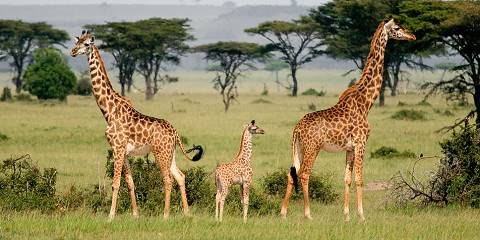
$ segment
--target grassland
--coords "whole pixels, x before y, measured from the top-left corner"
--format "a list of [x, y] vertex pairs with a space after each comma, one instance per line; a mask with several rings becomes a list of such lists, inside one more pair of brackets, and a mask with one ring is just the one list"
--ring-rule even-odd
[[[193, 217], [186, 217], [176, 214], [169, 221], [163, 221], [160, 216], [143, 216], [137, 221], [131, 219], [129, 214], [120, 215], [113, 223], [108, 224], [104, 214], [93, 215], [86, 210], [64, 215], [45, 215], [38, 213], [3, 213], [0, 222], [0, 239], [89, 239], [93, 238], [120, 239], [152, 238], [157, 239], [187, 238], [200, 239], [280, 239], [284, 238], [325, 239], [475, 239], [480, 233], [479, 210], [458, 207], [438, 208], [414, 208], [398, 209], [384, 205], [385, 191], [365, 191], [364, 204], [367, 220], [364, 225], [354, 217], [351, 223], [343, 223], [340, 201], [327, 205], [314, 203], [312, 207], [314, 221], [305, 221], [302, 216], [302, 201], [292, 202], [288, 219], [284, 222], [277, 216], [258, 217], [253, 215], [245, 226], [239, 216], [228, 216], [222, 224], [215, 223], [211, 215], [194, 209]], [[205, 158], [194, 164], [177, 155], [179, 167], [184, 169], [194, 166], [203, 166], [213, 170], [217, 163], [231, 161], [238, 149], [242, 125], [254, 119], [267, 133], [254, 139], [254, 176], [257, 180], [267, 172], [279, 168], [287, 169], [290, 165], [290, 137], [296, 122], [306, 113], [310, 111], [308, 105], [315, 105], [317, 110], [333, 105], [353, 75], [342, 77], [339, 70], [305, 70], [300, 73], [301, 89], [313, 88], [327, 90], [327, 97], [300, 96], [296, 98], [288, 97], [283, 90], [278, 93], [269, 72], [253, 72], [240, 82], [239, 90], [240, 96], [238, 104], [233, 105], [228, 113], [224, 113], [220, 98], [211, 87], [209, 80], [211, 76], [203, 72], [178, 72], [174, 74], [180, 77], [180, 83], [166, 86], [153, 101], [145, 101], [140, 92], [129, 95], [137, 109], [144, 113], [169, 120], [189, 142], [206, 146]], [[0, 159], [27, 153], [42, 167], [56, 167], [59, 173], [58, 192], [73, 184], [84, 186], [97, 183], [109, 185], [110, 181], [104, 178], [104, 167], [106, 152], [108, 148], [104, 135], [105, 123], [92, 97], [70, 96], [67, 103], [29, 102], [0, 103], [0, 131], [11, 139], [0, 143]], [[423, 99], [421, 94], [411, 90], [418, 83], [440, 77], [438, 73], [414, 73], [410, 76], [412, 83], [406, 94], [387, 98], [387, 106], [383, 108], [373, 107], [368, 119], [373, 127], [367, 147], [367, 155], [364, 164], [364, 182], [387, 181], [396, 173], [410, 168], [416, 159], [371, 159], [369, 153], [382, 146], [390, 146], [402, 151], [409, 150], [429, 156], [440, 154], [438, 142], [446, 136], [433, 132], [465, 115], [469, 108], [456, 108], [447, 105], [440, 96], [429, 100], [431, 106], [416, 105]], [[317, 159], [314, 171], [331, 173], [337, 192], [343, 189], [344, 154], [321, 153]], [[421, 121], [393, 120], [390, 115], [401, 109], [412, 109], [426, 111], [427, 120]], [[433, 168], [439, 159], [432, 158], [421, 161], [417, 171], [421, 173]], [[2, 73], [0, 77], [0, 86], [8, 84], [8, 74]], [[265, 82], [270, 92], [269, 96], [259, 96]], [[453, 116], [438, 115], [438, 110], [452, 112]], [[260, 98], [270, 103], [253, 103]], [[399, 101], [409, 105], [398, 106]], [[352, 202], [352, 214], [355, 208]]]

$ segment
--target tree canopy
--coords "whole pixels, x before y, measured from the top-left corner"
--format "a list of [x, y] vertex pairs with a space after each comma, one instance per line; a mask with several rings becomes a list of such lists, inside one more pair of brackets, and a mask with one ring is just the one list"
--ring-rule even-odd
[[429, 67], [422, 63], [421, 58], [434, 54], [441, 53], [443, 49], [441, 45], [432, 45], [432, 36], [424, 32], [413, 22], [407, 20], [399, 15], [402, 7], [405, 2], [420, 7], [424, 3], [419, 1], [411, 1], [397, 0], [393, 1], [385, 0], [378, 1], [374, 0], [361, 0], [355, 1], [339, 0], [335, 0], [312, 10], [308, 16], [319, 25], [319, 31], [326, 45], [325, 54], [331, 57], [338, 59], [350, 60], [356, 65], [359, 70], [363, 69], [370, 47], [370, 42], [378, 24], [382, 21], [393, 17], [402, 25], [417, 36], [417, 40], [412, 42], [403, 42], [389, 41], [385, 54], [384, 80], [380, 95], [380, 105], [383, 105], [385, 87], [390, 87], [392, 96], [396, 94], [398, 82], [400, 81], [401, 68], [403, 64], [409, 67], [424, 69]]
[[39, 47], [47, 47], [56, 44], [63, 46], [63, 43], [69, 39], [68, 35], [65, 31], [56, 29], [47, 23], [41, 22], [30, 23], [19, 20], [0, 20], [0, 60], [11, 60], [10, 64], [15, 70], [14, 78], [12, 79], [16, 87], [16, 92], [19, 93], [22, 88], [22, 76], [26, 66], [31, 59], [33, 51]]
[[125, 97], [125, 87], [128, 86], [127, 90], [130, 91], [131, 84], [133, 84], [133, 75], [135, 71], [135, 67], [137, 60], [135, 56], [134, 49], [131, 48], [134, 44], [131, 34], [133, 23], [131, 22], [108, 22], [104, 24], [94, 25], [86, 25], [85, 27], [94, 33], [96, 38], [102, 41], [98, 46], [101, 49], [111, 53], [115, 60], [115, 64], [118, 69], [118, 76], [121, 87], [121, 94]]
[[217, 73], [215, 77], [212, 81], [214, 85], [214, 89], [218, 90], [222, 97], [225, 112], [227, 112], [232, 101], [235, 100], [238, 95], [236, 88], [237, 78], [244, 72], [251, 69], [254, 69], [253, 63], [264, 60], [269, 55], [262, 46], [255, 43], [239, 42], [229, 41], [231, 42], [220, 42], [202, 45], [193, 48], [193, 52], [199, 52], [205, 54], [205, 59], [212, 62], [217, 66], [210, 69]]
[[299, 20], [295, 20], [290, 22], [284, 21], [269, 21], [261, 23], [257, 27], [245, 29], [245, 32], [262, 36], [270, 42], [266, 47], [272, 51], [279, 52], [281, 56], [280, 59], [289, 64], [292, 80], [292, 84], [290, 87], [292, 91], [292, 96], [296, 96], [298, 91], [297, 70], [304, 64], [312, 61], [316, 57], [322, 53], [319, 48], [323, 44], [317, 31], [318, 25], [317, 23], [308, 18], [302, 18]]
[[403, 5], [401, 14], [410, 17], [411, 21], [415, 23], [431, 35], [432, 35], [437, 44], [442, 44], [448, 47], [449, 51], [462, 57], [463, 61], [452, 69], [457, 73], [454, 78], [440, 81], [436, 83], [427, 83], [424, 87], [432, 89], [429, 94], [440, 91], [446, 94], [449, 99], [456, 100], [465, 101], [465, 94], [469, 94], [473, 95], [477, 116], [476, 120], [477, 128], [480, 128], [480, 43], [478, 36], [480, 36], [480, 2], [476, 1], [462, 1], [442, 2], [432, 1], [426, 3], [423, 7], [419, 7], [411, 3]]
[[23, 88], [40, 99], [54, 99], [65, 100], [68, 95], [74, 90], [76, 82], [76, 76], [71, 70], [66, 61], [63, 54], [58, 49], [50, 48], [39, 48], [34, 51], [33, 58], [33, 63], [28, 66], [25, 73]]

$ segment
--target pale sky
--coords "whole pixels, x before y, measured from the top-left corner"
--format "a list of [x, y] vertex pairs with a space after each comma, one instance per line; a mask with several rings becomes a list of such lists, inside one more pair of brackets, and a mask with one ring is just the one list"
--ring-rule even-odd
[[[113, 4], [194, 4], [202, 4], [221, 5], [228, 0], [1, 0], [0, 0], [0, 4], [13, 5], [28, 5], [33, 4], [37, 5], [42, 4], [98, 4], [102, 3]], [[266, 5], [290, 5], [292, 0], [229, 0], [234, 2], [238, 5], [255, 5], [259, 4]], [[328, 1], [326, 0], [294, 0], [300, 5], [319, 5]]]

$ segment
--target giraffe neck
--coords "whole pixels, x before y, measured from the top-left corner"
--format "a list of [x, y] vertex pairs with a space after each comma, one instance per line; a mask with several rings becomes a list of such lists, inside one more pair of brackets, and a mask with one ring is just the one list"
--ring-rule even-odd
[[248, 126], [244, 131], [242, 137], [242, 139], [239, 151], [235, 160], [244, 164], [250, 164], [250, 160], [252, 155], [252, 145], [251, 138], [252, 140], [252, 135], [248, 130]]
[[93, 45], [88, 55], [88, 60], [91, 78], [92, 86], [92, 90], [95, 97], [98, 105], [102, 113], [108, 122], [108, 116], [114, 111], [114, 107], [113, 100], [118, 97], [118, 95], [113, 88], [109, 79], [102, 59], [96, 46]]
[[388, 38], [384, 23], [382, 22], [378, 27], [371, 42], [370, 51], [360, 79], [355, 85], [357, 89], [357, 101], [359, 101], [359, 105], [365, 114], [369, 114], [367, 113], [372, 106], [379, 94], [383, 79], [384, 61], [384, 56]]

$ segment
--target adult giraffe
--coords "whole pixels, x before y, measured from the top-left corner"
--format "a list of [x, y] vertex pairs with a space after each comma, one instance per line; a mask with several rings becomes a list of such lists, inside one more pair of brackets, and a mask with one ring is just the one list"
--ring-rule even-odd
[[[97, 48], [94, 43], [94, 36], [87, 31], [82, 31], [82, 35], [76, 38], [76, 43], [71, 52], [71, 56], [75, 57], [84, 54], [88, 55], [88, 62], [90, 70], [93, 91], [97, 104], [105, 118], [108, 125], [105, 134], [113, 150], [114, 156], [114, 169], [112, 201], [109, 217], [110, 222], [115, 216], [121, 173], [124, 172], [125, 177], [131, 201], [133, 216], [138, 218], [138, 211], [135, 197], [134, 184], [127, 156], [143, 155], [153, 152], [155, 159], [161, 170], [163, 177], [165, 192], [165, 199], [164, 218], [169, 217], [170, 199], [172, 184], [171, 174], [178, 183], [180, 188], [184, 213], [188, 213], [188, 206], [185, 187], [185, 175], [177, 168], [175, 160], [175, 150], [177, 143], [187, 159], [197, 161], [202, 157], [203, 149], [198, 145], [186, 152], [174, 127], [165, 120], [147, 116], [135, 110], [130, 101], [123, 97], [114, 90], [109, 79], [102, 59]], [[195, 150], [199, 151], [190, 159], [186, 154]]]
[[377, 97], [383, 80], [384, 54], [388, 39], [407, 40], [416, 40], [415, 36], [396, 24], [393, 19], [386, 23], [382, 21], [376, 30], [372, 40], [369, 54], [362, 75], [357, 82], [342, 93], [337, 104], [328, 109], [306, 114], [298, 123], [293, 132], [292, 142], [293, 164], [288, 175], [287, 189], [282, 205], [281, 213], [282, 217], [286, 217], [289, 198], [292, 192], [292, 185], [298, 185], [297, 174], [300, 178], [304, 197], [304, 217], [311, 219], [309, 203], [308, 183], [314, 162], [320, 150], [331, 152], [346, 151], [345, 187], [344, 192], [344, 213], [346, 222], [350, 220], [349, 211], [349, 191], [352, 180], [352, 171], [355, 164], [355, 178], [358, 214], [362, 221], [365, 221], [362, 203], [362, 165], [366, 144], [370, 130], [367, 118], [368, 113]]

